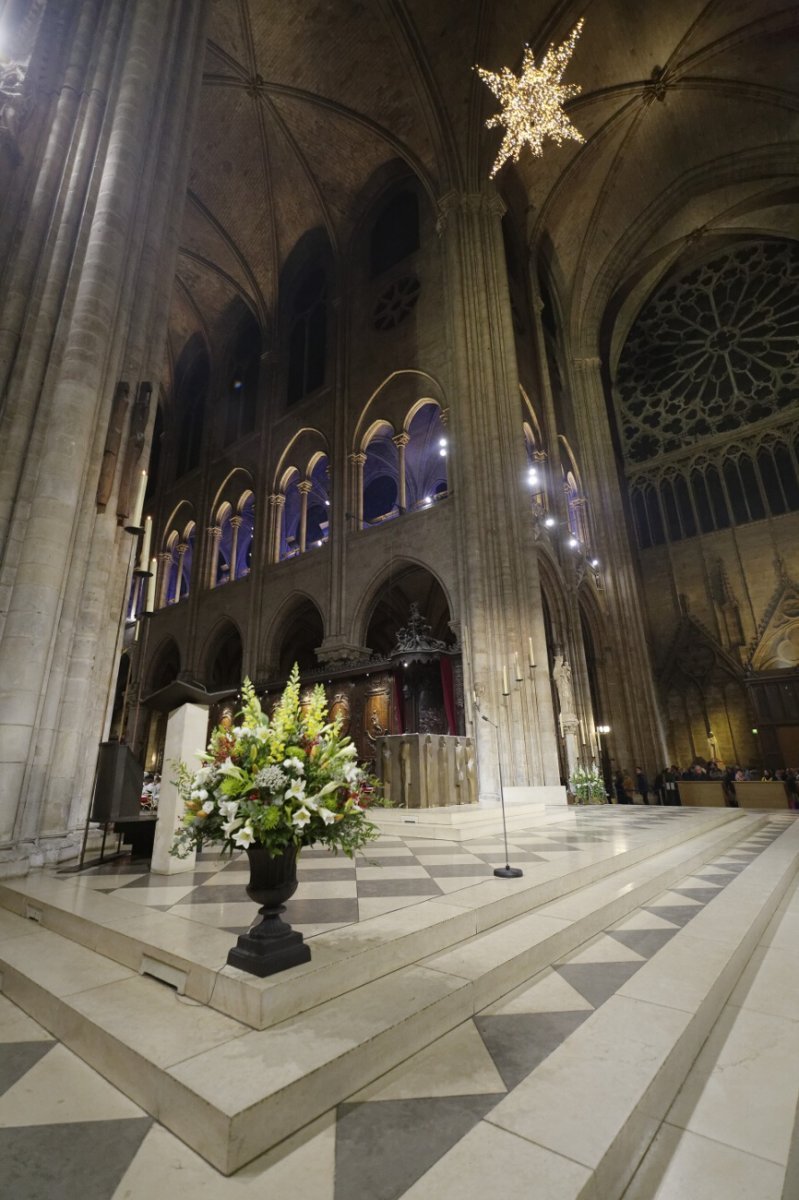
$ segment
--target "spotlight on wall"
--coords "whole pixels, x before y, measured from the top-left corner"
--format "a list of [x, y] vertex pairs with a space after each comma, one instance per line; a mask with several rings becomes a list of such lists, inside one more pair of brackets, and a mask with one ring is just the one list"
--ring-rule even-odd
[[555, 526], [556, 522], [555, 517], [550, 516], [545, 519], [544, 523], [546, 527], [551, 528]]
[[233, 390], [237, 391], [242, 389], [243, 384], [240, 379], [234, 379], [232, 384]]
[[330, 501], [326, 499], [324, 503], [325, 503], [325, 506], [329, 507], [330, 505]]
[[431, 504], [432, 502], [432, 497], [428, 495], [429, 496], [425, 496], [424, 501], [425, 504]]
[[442, 437], [439, 441], [439, 446], [443, 448], [445, 448], [448, 446], [448, 442], [446, 438]]
[[439, 452], [440, 456], [443, 457], [447, 457], [447, 449], [445, 448], [441, 448]]
[[579, 546], [578, 539], [572, 536], [568, 540], [568, 544], [570, 548], [575, 549]]
[[596, 725], [596, 732], [599, 734], [609, 734], [612, 728], [608, 725]]
[[598, 558], [593, 558], [590, 563], [591, 567], [595, 569], [599, 567], [600, 564]]

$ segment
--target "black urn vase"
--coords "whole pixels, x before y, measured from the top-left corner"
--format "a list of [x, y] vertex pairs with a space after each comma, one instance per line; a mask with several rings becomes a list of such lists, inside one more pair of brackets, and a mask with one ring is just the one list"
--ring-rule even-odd
[[287, 901], [297, 889], [297, 846], [291, 846], [273, 858], [264, 846], [255, 844], [246, 848], [250, 867], [250, 880], [246, 888], [248, 896], [259, 905], [260, 921], [245, 934], [238, 937], [237, 945], [230, 950], [227, 959], [228, 964], [260, 977], [265, 977], [311, 960], [310, 949], [304, 944], [302, 935], [281, 919]]

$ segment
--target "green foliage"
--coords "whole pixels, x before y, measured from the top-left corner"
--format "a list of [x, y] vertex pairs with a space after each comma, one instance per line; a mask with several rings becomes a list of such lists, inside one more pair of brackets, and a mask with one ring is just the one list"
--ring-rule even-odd
[[569, 786], [571, 791], [576, 796], [578, 804], [593, 804], [604, 803], [607, 799], [603, 778], [596, 767], [592, 765], [591, 769], [579, 767], [573, 771]]

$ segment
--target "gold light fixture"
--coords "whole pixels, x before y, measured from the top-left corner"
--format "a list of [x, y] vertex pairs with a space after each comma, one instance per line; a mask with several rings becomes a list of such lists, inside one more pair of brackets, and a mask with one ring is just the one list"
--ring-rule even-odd
[[524, 48], [522, 71], [518, 78], [505, 66], [498, 74], [476, 66], [477, 72], [501, 103], [503, 109], [485, 122], [488, 128], [505, 126], [505, 133], [490, 175], [492, 179], [508, 158], [518, 161], [522, 148], [527, 144], [535, 157], [543, 154], [543, 138], [548, 137], [560, 145], [566, 137], [581, 143], [585, 140], [563, 111], [563, 103], [581, 92], [581, 86], [574, 84], [562, 85], [560, 81], [572, 55], [584, 22], [582, 17], [564, 42], [558, 47], [550, 46], [538, 67], [529, 45]]

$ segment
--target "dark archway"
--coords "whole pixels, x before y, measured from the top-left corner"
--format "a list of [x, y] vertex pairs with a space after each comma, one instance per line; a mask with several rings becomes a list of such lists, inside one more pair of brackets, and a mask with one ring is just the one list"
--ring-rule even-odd
[[231, 623], [225, 623], [217, 632], [210, 645], [205, 662], [205, 678], [207, 690], [213, 692], [228, 690], [238, 690], [242, 681], [243, 649], [241, 636], [237, 627]]

